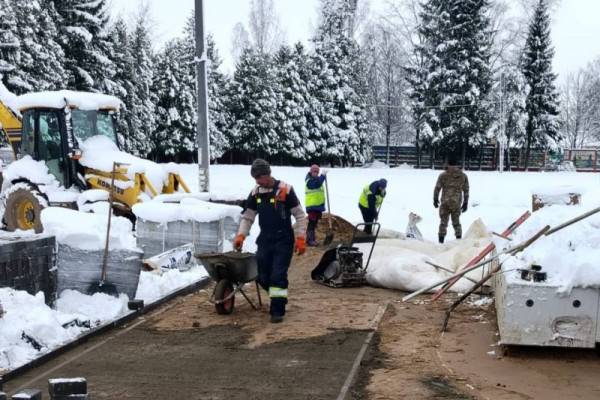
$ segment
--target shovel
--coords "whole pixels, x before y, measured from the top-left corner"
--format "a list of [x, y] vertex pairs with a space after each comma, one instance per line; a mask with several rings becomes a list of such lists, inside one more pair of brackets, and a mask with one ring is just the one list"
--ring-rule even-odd
[[102, 265], [102, 271], [100, 281], [93, 283], [88, 290], [89, 294], [100, 293], [104, 293], [111, 296], [118, 297], [119, 295], [117, 288], [113, 283], [107, 282], [107, 267], [109, 243], [110, 232], [112, 212], [115, 175], [116, 175], [116, 169], [120, 164], [116, 162], [113, 162], [113, 167], [111, 173], [111, 183], [109, 191], [109, 202], [108, 219], [105, 244]]
[[327, 206], [329, 212], [328, 225], [328, 231], [324, 240], [323, 244], [326, 246], [330, 245], [333, 241], [334, 235], [332, 228], [332, 215], [330, 205], [329, 195], [328, 188], [328, 180], [326, 176], [325, 183]]

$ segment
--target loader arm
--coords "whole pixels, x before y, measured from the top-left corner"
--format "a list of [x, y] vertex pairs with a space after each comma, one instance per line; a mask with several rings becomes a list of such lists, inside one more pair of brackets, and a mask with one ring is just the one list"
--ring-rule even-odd
[[21, 140], [22, 121], [19, 115], [11, 110], [11, 109], [0, 100], [0, 130], [5, 136], [7, 141], [13, 150], [15, 158], [19, 148]]

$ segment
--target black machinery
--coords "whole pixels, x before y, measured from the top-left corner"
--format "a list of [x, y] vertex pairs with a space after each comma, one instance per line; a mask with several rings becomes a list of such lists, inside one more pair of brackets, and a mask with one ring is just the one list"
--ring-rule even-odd
[[[311, 273], [311, 278], [319, 283], [335, 288], [344, 287], [356, 287], [366, 284], [366, 274], [380, 229], [380, 224], [376, 222], [372, 223], [362, 223], [355, 225], [351, 240], [348, 244], [340, 244], [325, 251], [319, 263]], [[366, 264], [363, 265], [363, 253], [359, 248], [354, 245], [359, 243], [371, 243], [371, 245]], [[371, 224], [373, 233], [367, 234], [358, 229]]]

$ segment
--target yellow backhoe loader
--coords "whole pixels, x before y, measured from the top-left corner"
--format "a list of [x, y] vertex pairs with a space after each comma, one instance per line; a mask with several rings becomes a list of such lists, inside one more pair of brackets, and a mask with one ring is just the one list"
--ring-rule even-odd
[[[113, 97], [100, 94], [65, 91], [26, 94], [15, 99], [16, 109], [11, 109], [0, 101], [0, 128], [13, 148], [17, 160], [29, 156], [36, 161], [43, 161], [51, 174], [70, 193], [92, 189], [110, 190], [111, 171], [87, 167], [80, 162], [84, 155], [81, 145], [86, 140], [99, 135], [109, 139], [119, 146], [116, 133], [115, 116], [119, 109], [120, 101]], [[6, 176], [1, 196], [4, 204], [4, 225], [8, 231], [34, 229], [37, 233], [43, 230], [40, 218], [41, 210], [46, 206], [61, 206], [77, 208], [77, 203], [73, 201], [52, 201], [43, 188], [44, 182], [37, 182], [25, 173]], [[122, 165], [115, 173], [114, 210], [122, 215], [133, 218], [131, 209], [134, 204], [160, 194], [189, 193], [189, 188], [177, 173], [165, 173], [166, 178], [159, 187], [151, 182], [144, 172], [128, 171], [128, 167]]]

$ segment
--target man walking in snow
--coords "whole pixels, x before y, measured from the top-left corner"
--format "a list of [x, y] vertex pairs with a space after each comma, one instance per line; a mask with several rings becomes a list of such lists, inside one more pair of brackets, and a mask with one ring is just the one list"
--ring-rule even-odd
[[372, 233], [372, 223], [377, 220], [380, 207], [386, 194], [387, 180], [382, 178], [382, 179], [377, 180], [366, 186], [364, 188], [359, 199], [359, 208], [363, 217], [363, 219], [366, 224], [364, 230], [365, 233], [370, 234]]
[[306, 211], [308, 215], [308, 226], [306, 238], [308, 246], [317, 246], [316, 235], [316, 230], [318, 223], [322, 216], [322, 214], [325, 210], [325, 202], [326, 200], [324, 187], [323, 186], [326, 179], [327, 171], [324, 170], [319, 176], [320, 170], [319, 165], [313, 164], [305, 178], [305, 201]]
[[[462, 238], [462, 228], [459, 220], [461, 212], [466, 212], [468, 207], [469, 189], [469, 184], [467, 176], [459, 168], [455, 159], [451, 158], [447, 162], [447, 170], [439, 175], [434, 191], [433, 198], [433, 203], [435, 208], [439, 207], [440, 223], [438, 235], [439, 235], [439, 243], [443, 243], [446, 235], [449, 219], [451, 217], [456, 239]], [[440, 191], [442, 190], [441, 205], [439, 199]]]
[[[251, 175], [255, 180], [257, 185], [251, 192], [247, 199], [234, 245], [235, 250], [241, 250], [245, 239], [248, 235], [257, 215], [259, 216], [260, 233], [256, 241], [257, 247], [258, 282], [269, 294], [271, 301], [270, 308], [271, 322], [276, 323], [283, 321], [288, 297], [288, 270], [295, 247], [298, 254], [304, 254], [306, 247], [304, 235], [306, 231], [306, 216], [292, 186], [282, 181], [274, 179], [271, 175], [270, 165], [264, 160], [256, 158], [251, 167]], [[291, 220], [292, 215], [296, 221], [295, 232]]]

